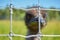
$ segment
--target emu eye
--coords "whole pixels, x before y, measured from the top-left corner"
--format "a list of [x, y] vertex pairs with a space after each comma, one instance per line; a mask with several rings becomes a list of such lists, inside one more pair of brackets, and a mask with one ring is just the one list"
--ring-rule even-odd
[[30, 15], [27, 15], [27, 18], [30, 18]]

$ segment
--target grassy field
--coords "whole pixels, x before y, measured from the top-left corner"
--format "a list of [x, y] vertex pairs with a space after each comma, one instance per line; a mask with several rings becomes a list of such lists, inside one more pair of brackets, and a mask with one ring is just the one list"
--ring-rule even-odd
[[[56, 21], [52, 20], [54, 21], [49, 21], [46, 27], [44, 29], [43, 27], [42, 33], [44, 34], [48, 34], [59, 35], [60, 33], [60, 21]], [[42, 40], [60, 40], [60, 37], [42, 37]]]
[[[52, 20], [54, 21], [49, 21], [46, 27], [45, 27], [41, 30], [42, 32], [42, 34], [58, 34], [56, 35], [60, 34], [60, 21], [58, 21]], [[25, 25], [24, 21], [13, 21], [13, 33], [18, 34], [26, 35], [27, 29]], [[0, 34], [8, 34], [10, 30], [9, 27], [10, 29], [10, 21], [8, 20], [0, 20]], [[42, 37], [42, 40], [60, 40], [60, 37], [52, 37], [54, 38], [50, 37]], [[20, 37], [13, 37], [13, 40], [24, 40], [24, 38]], [[9, 37], [0, 37], [0, 40], [9, 40]]]

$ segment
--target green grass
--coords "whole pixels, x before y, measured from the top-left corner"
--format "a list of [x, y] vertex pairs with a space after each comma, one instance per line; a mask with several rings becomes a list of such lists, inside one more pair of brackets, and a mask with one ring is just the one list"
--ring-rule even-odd
[[[60, 21], [56, 21], [52, 20], [54, 21], [49, 21], [46, 27], [44, 29], [43, 27], [42, 33], [44, 34], [48, 34], [59, 35], [60, 33]], [[42, 40], [60, 40], [60, 37], [42, 37]]]
[[[49, 21], [47, 25], [47, 26], [42, 29], [42, 34], [58, 34], [56, 35], [60, 34], [60, 21], [56, 21], [52, 20], [54, 21]], [[25, 25], [24, 21], [14, 21], [13, 19], [13, 26], [12, 24], [13, 28], [13, 33], [18, 34], [26, 35], [27, 29]], [[8, 20], [0, 20], [0, 34], [8, 34], [10, 30], [9, 27], [10, 29], [10, 21]], [[60, 40], [60, 37], [52, 37], [54, 38], [50, 37], [42, 37], [42, 40]], [[13, 37], [13, 40], [24, 40], [24, 38], [20, 37]], [[9, 40], [9, 37], [0, 37], [0, 40]]]
[[[25, 25], [24, 21], [13, 21], [13, 26], [12, 24], [13, 28], [13, 33], [18, 34], [20, 34], [25, 35], [27, 31], [25, 30], [27, 30]], [[0, 34], [9, 34], [10, 28], [9, 30], [10, 26], [10, 21], [8, 20], [0, 20]], [[17, 39], [21, 40], [24, 40], [24, 38], [18, 37], [13, 37], [13, 40], [19, 40]], [[0, 40], [8, 40], [10, 39], [7, 37], [0, 37]], [[4, 38], [5, 38], [6, 39], [4, 39]]]

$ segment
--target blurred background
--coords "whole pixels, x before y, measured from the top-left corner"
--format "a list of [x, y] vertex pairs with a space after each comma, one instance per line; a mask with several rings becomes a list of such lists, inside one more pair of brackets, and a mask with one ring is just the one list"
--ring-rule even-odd
[[[38, 0], [37, 2], [37, 0], [12, 0], [12, 2], [11, 2], [13, 6], [13, 25], [12, 23], [13, 29], [13, 33], [18, 34], [26, 35], [27, 31], [27, 30], [24, 20], [25, 14], [25, 10], [22, 10], [23, 7], [23, 9], [26, 8], [33, 8], [37, 7]], [[48, 10], [47, 11], [48, 17], [47, 18], [47, 22], [48, 22], [46, 27], [45, 27], [41, 30], [42, 34], [51, 34], [56, 35], [54, 34], [59, 35], [60, 33], [60, 11]], [[10, 8], [9, 10], [10, 4], [10, 0], [0, 0], [0, 34], [9, 34], [10, 30]], [[40, 7], [43, 8], [56, 9], [60, 9], [60, 5], [58, 4], [60, 4], [60, 0], [41, 0], [39, 1], [40, 3]], [[60, 37], [42, 37], [42, 40], [60, 40]], [[13, 40], [25, 40], [25, 38], [17, 37], [13, 37]], [[0, 37], [0, 40], [9, 40], [9, 38], [7, 37]]]

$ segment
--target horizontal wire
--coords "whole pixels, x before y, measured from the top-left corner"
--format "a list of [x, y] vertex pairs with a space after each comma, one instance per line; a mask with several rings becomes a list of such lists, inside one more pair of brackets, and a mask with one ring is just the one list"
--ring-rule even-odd
[[35, 37], [39, 36], [37, 35], [31, 35], [27, 36], [16, 34], [14, 34], [14, 36], [18, 36], [26, 38]]
[[[51, 10], [56, 11], [60, 11], [60, 9], [47, 9], [43, 8], [45, 9], [41, 8], [40, 10]], [[20, 9], [28, 11], [29, 10], [36, 9], [38, 8], [34, 8], [28, 9], [20, 8]]]
[[41, 9], [44, 10], [51, 10], [56, 11], [60, 11], [60, 9]]
[[[14, 36], [18, 36], [26, 38], [35, 37], [39, 36], [42, 37], [40, 36], [47, 37], [60, 37], [60, 35], [32, 35], [26, 36], [18, 34], [12, 34], [13, 38]], [[9, 36], [10, 38], [10, 35], [8, 34], [0, 34], [0, 36]]]
[[60, 35], [41, 35], [39, 36], [48, 37], [60, 37]]

